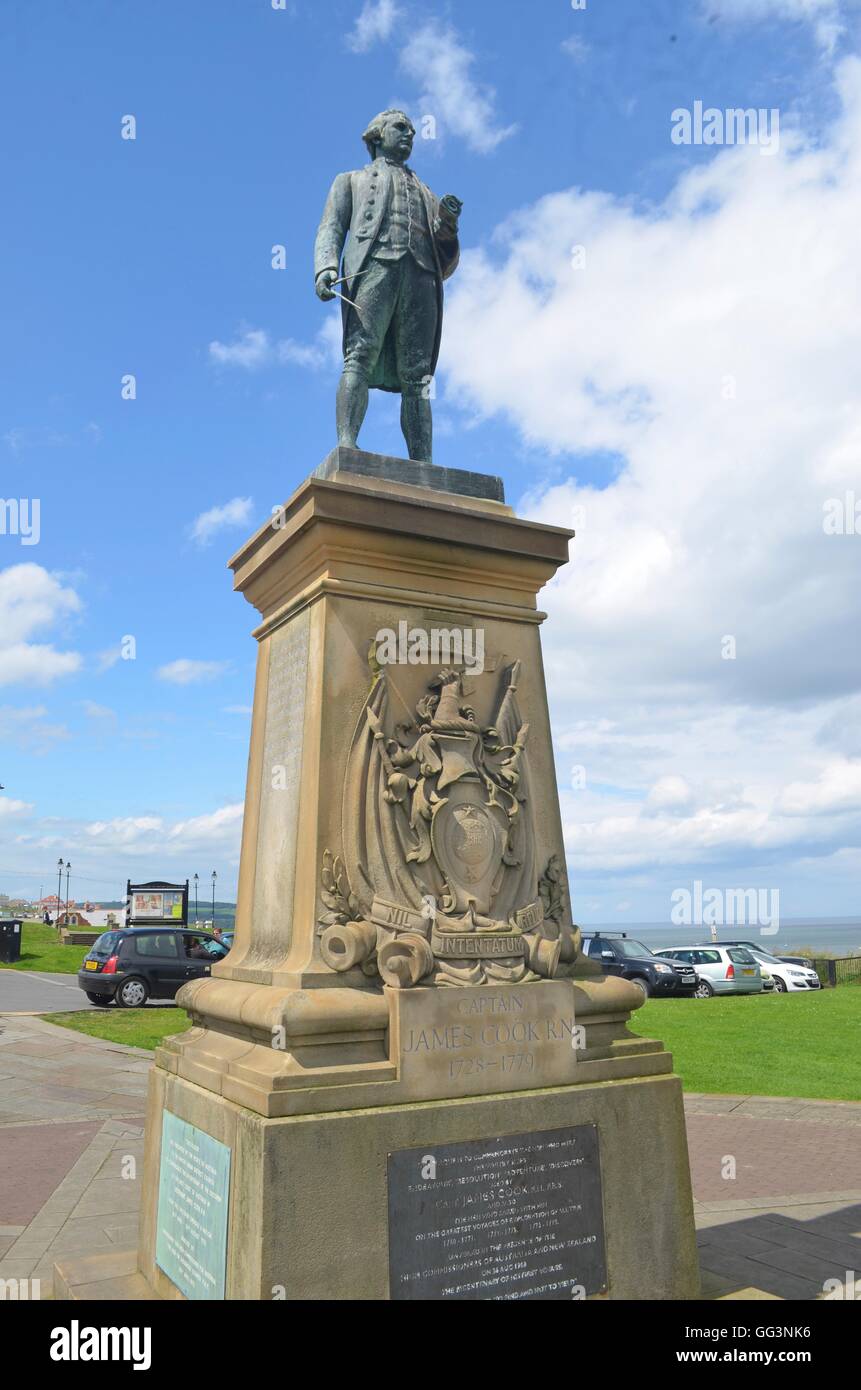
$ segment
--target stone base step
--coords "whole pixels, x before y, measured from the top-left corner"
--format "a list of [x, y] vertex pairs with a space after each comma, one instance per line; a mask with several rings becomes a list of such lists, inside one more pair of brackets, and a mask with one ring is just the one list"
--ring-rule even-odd
[[138, 1270], [137, 1251], [133, 1250], [99, 1253], [58, 1261], [54, 1267], [54, 1299], [60, 1301], [132, 1301], [155, 1300], [156, 1296], [144, 1277]]

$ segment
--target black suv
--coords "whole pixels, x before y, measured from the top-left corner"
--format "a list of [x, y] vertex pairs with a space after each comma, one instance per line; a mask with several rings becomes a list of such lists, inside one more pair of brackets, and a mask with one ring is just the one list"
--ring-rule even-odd
[[115, 1001], [121, 1007], [140, 1007], [150, 998], [173, 999], [182, 984], [210, 974], [212, 964], [225, 957], [229, 950], [210, 933], [198, 930], [163, 928], [127, 928], [107, 932], [101, 935], [84, 958], [77, 976], [79, 984], [92, 1004], [105, 1005]]
[[625, 933], [583, 933], [583, 951], [592, 958], [598, 960], [606, 973], [620, 976], [641, 987], [646, 995], [693, 997], [699, 980], [692, 966], [668, 961], [657, 957], [649, 948], [639, 941], [628, 939]]

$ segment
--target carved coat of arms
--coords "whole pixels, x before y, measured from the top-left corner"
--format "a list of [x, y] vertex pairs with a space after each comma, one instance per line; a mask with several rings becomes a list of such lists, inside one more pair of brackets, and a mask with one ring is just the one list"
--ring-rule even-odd
[[325, 854], [322, 873], [321, 953], [336, 971], [358, 966], [391, 986], [520, 983], [565, 972], [579, 951], [579, 931], [571, 926], [563, 867], [554, 855], [539, 876], [536, 864], [528, 763], [529, 725], [522, 720], [517, 701], [518, 661], [503, 672], [495, 722], [483, 728], [464, 694], [462, 672], [441, 669], [415, 707], [415, 720], [390, 727], [389, 690], [385, 670], [378, 671], [357, 725], [349, 753], [344, 789], [341, 857]]

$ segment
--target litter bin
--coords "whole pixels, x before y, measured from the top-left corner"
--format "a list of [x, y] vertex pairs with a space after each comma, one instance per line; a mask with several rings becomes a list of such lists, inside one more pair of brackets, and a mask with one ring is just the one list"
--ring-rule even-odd
[[9, 964], [20, 960], [22, 929], [22, 919], [0, 919], [0, 963]]

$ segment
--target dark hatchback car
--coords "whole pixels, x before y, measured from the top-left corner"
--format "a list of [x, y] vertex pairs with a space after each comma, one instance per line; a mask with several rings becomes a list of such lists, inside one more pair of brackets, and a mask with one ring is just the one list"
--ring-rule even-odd
[[212, 964], [224, 958], [229, 950], [210, 933], [197, 930], [162, 928], [128, 928], [106, 932], [98, 938], [84, 959], [77, 976], [79, 984], [92, 1004], [103, 1005], [115, 1002], [122, 1007], [140, 1007], [150, 998], [173, 999], [182, 984], [210, 974]]
[[647, 996], [693, 997], [699, 980], [693, 967], [682, 963], [676, 964], [659, 958], [643, 943], [628, 938], [625, 933], [592, 933], [583, 932], [583, 952], [599, 961], [605, 973], [620, 976], [637, 985]]

